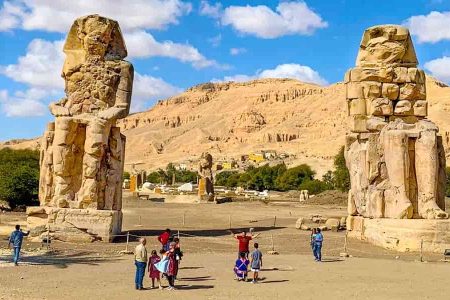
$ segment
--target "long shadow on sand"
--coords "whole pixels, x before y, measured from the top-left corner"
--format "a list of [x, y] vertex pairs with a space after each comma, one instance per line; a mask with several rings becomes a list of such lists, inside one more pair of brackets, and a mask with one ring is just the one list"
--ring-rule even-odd
[[185, 277], [177, 279], [181, 281], [190, 281], [194, 282], [199, 281], [209, 281], [214, 280], [216, 279], [209, 277], [211, 276], [201, 276], [197, 277]]
[[[114, 257], [104, 258], [98, 257], [96, 254], [95, 256], [90, 252], [78, 252], [73, 254], [59, 253], [50, 253], [41, 255], [25, 256], [21, 256], [19, 264], [19, 268], [21, 264], [22, 265], [50, 265], [54, 266], [58, 268], [66, 268], [70, 265], [74, 264], [95, 265], [106, 262], [114, 261], [116, 259]], [[6, 258], [5, 261], [9, 261], [11, 259]]]
[[179, 290], [191, 290], [206, 289], [210, 289], [214, 288], [214, 285], [176, 285], [176, 288]]
[[[180, 235], [182, 236], [211, 237], [230, 236], [231, 232], [235, 233], [239, 233], [243, 231], [248, 231], [248, 227], [236, 227], [238, 228], [226, 229], [212, 229], [190, 230], [184, 230], [180, 231]], [[162, 233], [163, 229], [156, 230], [146, 229], [129, 230], [130, 236], [130, 241], [137, 241], [138, 237], [136, 236], [156, 236]], [[286, 228], [287, 227], [253, 227], [255, 232], [259, 233], [267, 231], [277, 230]], [[125, 236], [115, 237], [114, 242], [117, 243], [123, 243], [127, 241]], [[177, 233], [174, 229], [173, 234]], [[121, 233], [126, 235], [126, 232]]]

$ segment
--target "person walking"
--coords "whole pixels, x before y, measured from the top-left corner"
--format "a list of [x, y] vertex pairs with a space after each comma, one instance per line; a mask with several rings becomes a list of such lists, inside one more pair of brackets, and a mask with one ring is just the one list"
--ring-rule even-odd
[[168, 251], [169, 249], [169, 242], [171, 235], [171, 231], [168, 227], [164, 232], [159, 235], [157, 239], [161, 243], [162, 247], [165, 251]]
[[13, 261], [15, 266], [18, 266], [18, 263], [20, 258], [20, 254], [23, 238], [24, 236], [28, 236], [30, 232], [30, 231], [26, 232], [26, 233], [21, 230], [20, 225], [15, 225], [15, 231], [12, 232], [10, 236], [8, 244], [8, 248], [11, 248], [11, 243], [13, 247]]
[[146, 244], [146, 239], [144, 238], [140, 238], [139, 240], [140, 244], [136, 246], [135, 251], [135, 264], [136, 268], [135, 283], [135, 288], [138, 290], [143, 290], [143, 280], [147, 263], [147, 250], [145, 246]]
[[175, 242], [171, 242], [169, 246], [169, 251], [166, 253], [168, 258], [167, 274], [167, 278], [169, 286], [167, 289], [170, 290], [174, 290], [175, 288], [174, 284], [178, 271], [178, 260], [177, 262], [176, 257], [175, 248], [176, 244]]
[[251, 261], [250, 266], [251, 264], [251, 270], [253, 273], [253, 278], [252, 283], [257, 283], [259, 273], [262, 267], [262, 252], [258, 249], [259, 247], [258, 243], [254, 243], [254, 248], [255, 248], [251, 255]]
[[239, 241], [238, 258], [240, 258], [241, 253], [244, 253], [246, 258], [248, 258], [249, 252], [249, 241], [257, 237], [260, 234], [256, 234], [254, 235], [250, 233], [248, 234], [244, 231], [243, 230], [241, 234], [235, 234], [233, 233], [235, 239], [236, 239]]
[[314, 253], [315, 259], [318, 263], [319, 262], [322, 260], [322, 256], [321, 252], [323, 241], [323, 235], [320, 228], [317, 228], [316, 230], [316, 234], [314, 238]]

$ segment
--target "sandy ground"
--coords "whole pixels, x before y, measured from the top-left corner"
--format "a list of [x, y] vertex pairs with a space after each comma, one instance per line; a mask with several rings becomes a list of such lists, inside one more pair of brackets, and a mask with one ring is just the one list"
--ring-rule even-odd
[[[149, 201], [125, 197], [124, 208], [124, 232], [148, 238], [148, 250], [157, 249], [158, 243], [155, 236], [164, 228], [169, 227], [180, 232], [184, 257], [179, 274], [176, 291], [160, 290], [135, 291], [133, 256], [120, 254], [126, 247], [125, 237], [119, 237], [115, 243], [70, 244], [54, 242], [51, 246], [53, 252], [45, 253], [39, 244], [25, 243], [23, 261], [17, 268], [10, 263], [5, 238], [0, 239], [0, 299], [181, 299], [283, 299], [448, 299], [450, 288], [447, 277], [450, 271], [450, 264], [438, 261], [443, 257], [435, 254], [425, 254], [425, 263], [418, 262], [419, 253], [395, 253], [351, 239], [348, 243], [348, 252], [353, 256], [344, 260], [339, 258], [339, 253], [343, 251], [345, 232], [325, 232], [324, 263], [313, 262], [308, 243], [309, 233], [296, 230], [293, 225], [298, 217], [319, 214], [325, 217], [340, 217], [346, 214], [346, 207], [302, 205], [294, 203], [265, 204], [258, 202], [247, 203], [205, 204], [166, 204], [157, 199]], [[237, 249], [237, 242], [230, 236], [230, 218], [233, 232], [252, 227], [261, 234], [257, 239], [264, 254], [264, 269], [261, 274], [264, 279], [258, 285], [233, 281], [232, 269]], [[25, 216], [18, 214], [2, 215], [2, 225], [23, 220]], [[265, 253], [272, 248], [272, 239], [275, 250], [279, 251], [280, 255], [269, 255]], [[147, 288], [151, 283], [147, 277], [144, 284]], [[129, 248], [136, 245], [134, 236]]]

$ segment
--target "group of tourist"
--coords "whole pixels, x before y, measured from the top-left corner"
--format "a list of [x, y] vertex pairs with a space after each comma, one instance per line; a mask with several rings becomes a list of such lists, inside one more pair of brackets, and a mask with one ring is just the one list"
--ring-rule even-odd
[[161, 250], [159, 251], [160, 257], [156, 250], [152, 250], [150, 258], [147, 256], [146, 239], [142, 237], [135, 249], [135, 264], [136, 268], [135, 281], [135, 288], [138, 290], [143, 290], [143, 282], [146, 268], [147, 266], [149, 277], [152, 282], [152, 289], [156, 288], [155, 283], [157, 283], [159, 289], [163, 289], [161, 282], [161, 278], [164, 277], [168, 280], [168, 290], [174, 290], [175, 288], [174, 284], [178, 273], [178, 267], [182, 258], [183, 254], [180, 247], [180, 241], [178, 237], [171, 237], [171, 229], [166, 229], [163, 233], [159, 235], [157, 239], [161, 244]]

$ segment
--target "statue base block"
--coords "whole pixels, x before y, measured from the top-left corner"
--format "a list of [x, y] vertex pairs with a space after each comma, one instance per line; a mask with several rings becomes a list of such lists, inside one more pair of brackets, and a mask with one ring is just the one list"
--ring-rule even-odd
[[418, 251], [422, 248], [424, 252], [444, 253], [445, 249], [450, 249], [450, 219], [440, 220], [416, 219], [371, 219], [358, 216], [348, 216], [347, 223], [348, 236], [359, 239], [384, 248], [401, 252]]
[[91, 242], [96, 241], [111, 242], [116, 234], [121, 234], [122, 220], [122, 211], [86, 209], [80, 209], [45, 207], [27, 207], [27, 224], [30, 231], [30, 239], [34, 241], [41, 241], [49, 235], [51, 239], [72, 242]]

